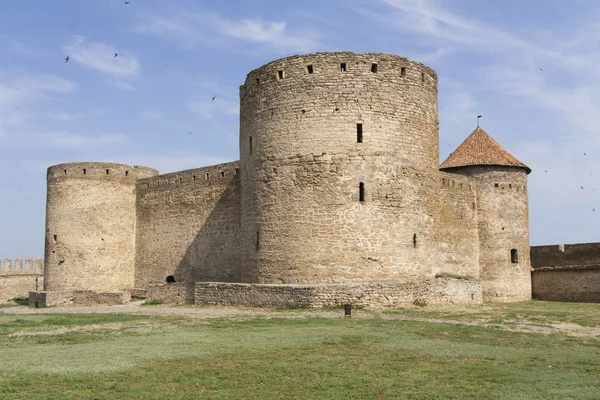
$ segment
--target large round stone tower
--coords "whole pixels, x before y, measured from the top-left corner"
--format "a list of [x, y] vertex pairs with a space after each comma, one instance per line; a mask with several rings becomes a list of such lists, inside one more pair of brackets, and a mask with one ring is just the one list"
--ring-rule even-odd
[[108, 291], [121, 290], [134, 287], [135, 245], [135, 214], [136, 206], [135, 183], [136, 179], [157, 175], [157, 171], [151, 168], [109, 163], [68, 163], [49, 167], [47, 175], [46, 239], [45, 244], [45, 290], [67, 290], [78, 289]]
[[437, 209], [438, 165], [439, 150], [438, 131], [437, 76], [428, 66], [389, 54], [340, 52], [288, 57], [271, 62], [249, 73], [240, 90], [240, 167], [242, 194], [242, 214], [241, 265], [243, 281], [265, 283], [312, 283], [393, 281], [411, 276], [430, 275], [435, 265], [434, 218]]
[[510, 301], [524, 301], [531, 300], [531, 276], [528, 205], [527, 178], [531, 169], [518, 160], [504, 149], [481, 128], [477, 128], [439, 168], [445, 171], [470, 176], [476, 180], [478, 226], [480, 249], [479, 253], [480, 273], [483, 290], [483, 300], [499, 302]]

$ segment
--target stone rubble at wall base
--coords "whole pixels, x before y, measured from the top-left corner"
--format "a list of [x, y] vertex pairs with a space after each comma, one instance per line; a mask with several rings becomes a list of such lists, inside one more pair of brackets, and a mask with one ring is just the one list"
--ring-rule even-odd
[[44, 307], [69, 305], [78, 306], [111, 305], [126, 304], [131, 300], [131, 296], [129, 292], [104, 292], [81, 290], [72, 290], [68, 291], [41, 291], [29, 292], [29, 306], [33, 307], [40, 306]]

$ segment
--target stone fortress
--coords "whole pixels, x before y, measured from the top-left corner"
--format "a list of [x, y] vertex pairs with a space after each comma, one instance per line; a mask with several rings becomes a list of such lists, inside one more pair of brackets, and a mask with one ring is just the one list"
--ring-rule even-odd
[[531, 300], [531, 286], [527, 178], [531, 170], [505, 150], [479, 127], [439, 166], [437, 75], [431, 68], [399, 56], [376, 53], [335, 52], [294, 56], [276, 60], [250, 72], [240, 88], [240, 161], [161, 175], [152, 168], [95, 162], [60, 164], [48, 168], [44, 291], [31, 293], [30, 299], [50, 305], [62, 298], [128, 299], [129, 294], [172, 302], [193, 301], [197, 304], [272, 306], [393, 305], [418, 301], [475, 303]]

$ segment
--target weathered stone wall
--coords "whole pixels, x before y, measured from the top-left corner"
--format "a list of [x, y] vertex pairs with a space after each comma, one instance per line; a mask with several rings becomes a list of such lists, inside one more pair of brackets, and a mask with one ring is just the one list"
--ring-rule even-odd
[[347, 284], [292, 285], [251, 284], [229, 283], [196, 283], [195, 298], [195, 305], [210, 305], [256, 307], [309, 307], [313, 308], [332, 307], [347, 304], [363, 307], [384, 307], [405, 304], [411, 304], [417, 300], [428, 303], [458, 303], [481, 304], [481, 283], [476, 280], [468, 280], [445, 278], [433, 278], [419, 281]]
[[[240, 90], [240, 163], [242, 202], [240, 247], [241, 251], [242, 281], [262, 283], [313, 283], [394, 281], [411, 276], [433, 276], [438, 267], [435, 219], [439, 205], [437, 75], [430, 68], [397, 56], [374, 53], [319, 53], [276, 60], [249, 73]], [[358, 139], [358, 124], [362, 124], [362, 144]], [[364, 186], [364, 201], [360, 201], [361, 182]], [[418, 244], [415, 248], [412, 240], [416, 233]]]
[[238, 236], [240, 228], [239, 216], [240, 204], [238, 162], [234, 162], [162, 175], [138, 181], [137, 186], [136, 266], [135, 273], [135, 287], [142, 287], [164, 283], [167, 276], [174, 276], [176, 281], [222, 281], [226, 282], [239, 280]]
[[81, 306], [108, 305], [127, 304], [131, 299], [130, 293], [126, 292], [104, 292], [81, 290], [70, 290], [68, 291], [33, 291], [29, 293], [29, 305], [33, 307], [38, 306], [80, 305]]
[[0, 303], [9, 301], [16, 298], [26, 298], [30, 291], [41, 290], [43, 287], [43, 268], [41, 259], [26, 258], [25, 260], [18, 258], [14, 260], [4, 259], [0, 266]]
[[[529, 229], [527, 179], [527, 171], [523, 168], [496, 166], [473, 166], [445, 170], [448, 172], [470, 176], [475, 179], [477, 192], [477, 208], [479, 239], [479, 259], [484, 301], [500, 302], [511, 301], [526, 301], [531, 299], [531, 267], [529, 249]], [[518, 262], [512, 262], [511, 254], [512, 249], [517, 250]]]
[[45, 269], [45, 290], [64, 290], [81, 289], [107, 291], [118, 290], [134, 286], [135, 250], [135, 181], [139, 178], [154, 175], [158, 172], [150, 168], [108, 163], [72, 163], [56, 165], [48, 168], [47, 181], [48, 185], [46, 218]]
[[600, 302], [600, 243], [582, 243], [576, 244], [541, 246], [531, 246], [531, 260], [533, 269], [532, 278], [533, 298], [538, 300], [557, 301], [590, 302]]
[[432, 240], [437, 244], [438, 264], [435, 274], [454, 274], [478, 279], [480, 275], [479, 256], [479, 240], [477, 210], [476, 185], [474, 179], [459, 175], [441, 172], [439, 193], [440, 201], [436, 221], [436, 235]]
[[146, 296], [146, 302], [161, 302], [167, 304], [186, 304], [194, 301], [195, 293], [195, 282], [185, 282], [181, 283], [175, 283], [156, 285], [151, 285], [147, 287]]
[[557, 245], [531, 246], [531, 264], [534, 269], [545, 267], [565, 267], [588, 266], [600, 266], [600, 243], [581, 243], [577, 244], [565, 244]]
[[571, 302], [600, 302], [600, 264], [597, 267], [571, 268], [566, 267], [537, 269], [532, 272], [532, 280], [533, 298], [537, 300]]

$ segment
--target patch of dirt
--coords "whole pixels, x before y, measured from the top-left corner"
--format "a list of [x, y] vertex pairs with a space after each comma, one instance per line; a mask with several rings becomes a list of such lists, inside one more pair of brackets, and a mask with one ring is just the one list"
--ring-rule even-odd
[[[185, 306], [179, 307], [166, 305], [148, 306], [142, 306], [143, 301], [136, 301], [125, 305], [105, 306], [77, 306], [42, 308], [37, 309], [22, 306], [0, 309], [0, 314], [76, 314], [80, 313], [91, 314], [97, 313], [102, 314], [109, 313], [166, 316], [179, 316], [202, 320], [221, 319], [244, 320], [258, 318], [270, 319], [275, 318], [344, 318], [344, 310], [329, 311], [309, 310], [287, 312], [280, 310], [276, 312], [266, 309], [222, 307], [201, 307]], [[551, 334], [560, 333], [577, 336], [589, 336], [596, 337], [600, 336], [600, 327], [585, 327], [574, 324], [560, 323], [552, 323], [551, 326], [545, 325], [537, 325], [528, 321], [524, 322], [490, 323], [483, 319], [474, 321], [466, 321], [438, 318], [427, 318], [369, 311], [355, 310], [351, 318], [357, 319], [377, 319], [411, 321], [440, 324], [460, 325], [499, 329], [518, 332]], [[47, 331], [47, 333], [38, 332], [37, 334], [56, 334], [74, 332], [82, 332], [101, 329], [122, 329], [128, 326], [142, 326], [149, 327], [150, 324], [118, 324], [72, 328], [62, 330]], [[493, 312], [493, 308], [487, 306], [465, 309], [458, 307], [436, 307], [436, 311], [452, 313], [465, 310], [475, 313]], [[20, 332], [11, 334], [29, 335], [33, 332]]]

